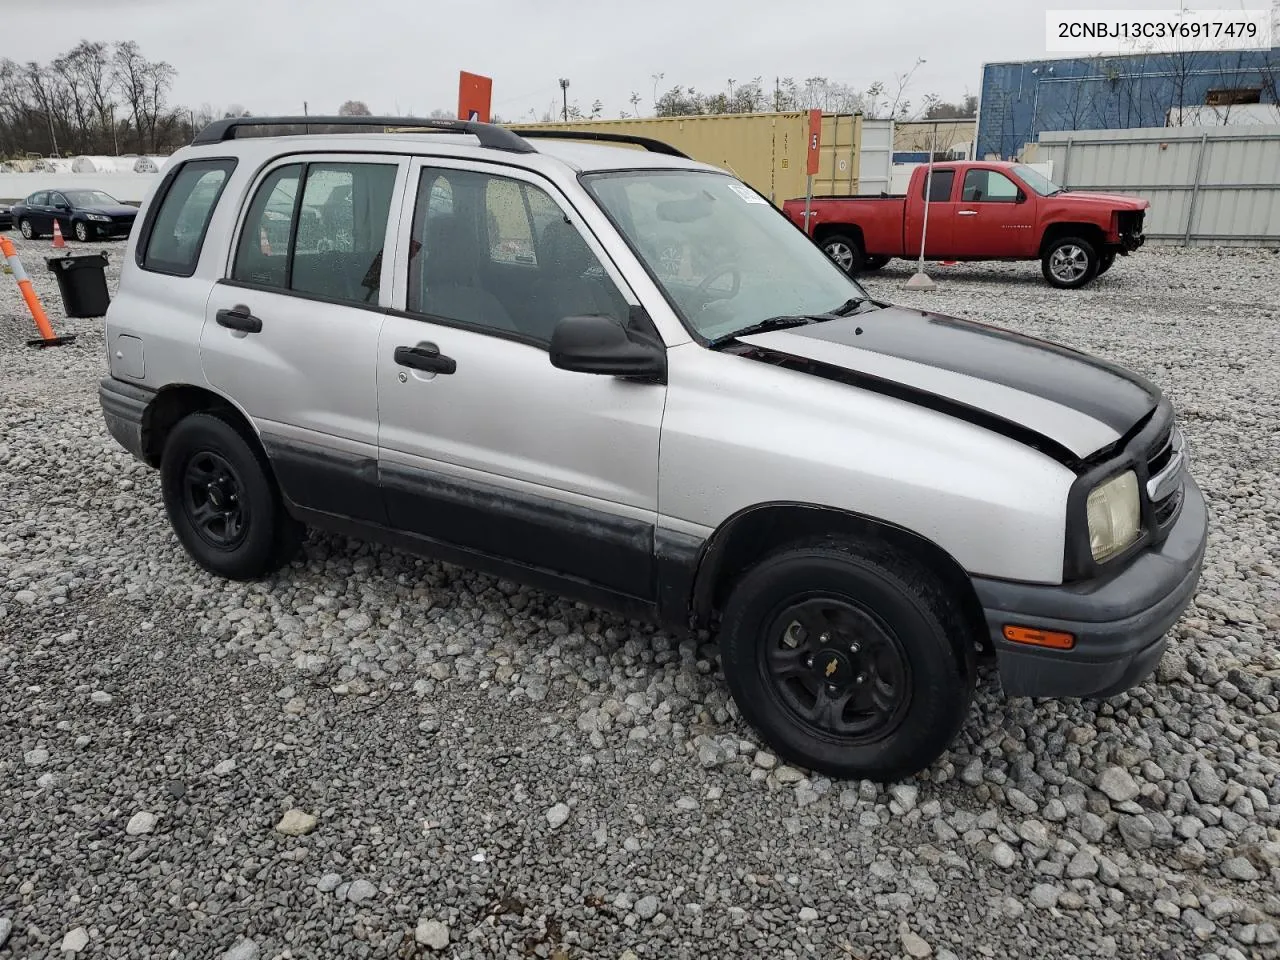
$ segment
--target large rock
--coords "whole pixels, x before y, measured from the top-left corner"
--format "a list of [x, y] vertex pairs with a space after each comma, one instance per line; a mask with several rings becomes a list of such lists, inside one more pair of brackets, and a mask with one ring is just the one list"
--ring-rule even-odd
[[276, 831], [284, 835], [297, 837], [309, 834], [316, 828], [318, 821], [316, 817], [302, 810], [294, 808], [286, 811], [275, 827]]

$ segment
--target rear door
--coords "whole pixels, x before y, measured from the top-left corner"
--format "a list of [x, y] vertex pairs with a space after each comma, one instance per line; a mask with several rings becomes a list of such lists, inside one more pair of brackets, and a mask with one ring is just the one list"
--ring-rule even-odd
[[[921, 236], [925, 238], [926, 257], [932, 258], [949, 256], [955, 253], [956, 239], [956, 205], [954, 193], [955, 169], [935, 169], [931, 178], [923, 175], [919, 187], [904, 203], [904, 246], [909, 257], [919, 257]], [[929, 195], [927, 226], [924, 217], [926, 189]]]
[[386, 305], [397, 221], [390, 216], [404, 185], [409, 161], [395, 156], [337, 154], [287, 157], [265, 166], [251, 188], [233, 240], [231, 261], [209, 297], [201, 340], [201, 362], [209, 384], [236, 401], [257, 426], [287, 496], [302, 507], [373, 522], [386, 522], [376, 478], [378, 436], [376, 367], [378, 339]]
[[1017, 184], [1002, 172], [992, 168], [970, 168], [965, 173], [960, 200], [956, 211], [958, 252], [992, 258], [1033, 256], [1036, 250], [1036, 196], [1021, 191]]
[[48, 205], [49, 195], [47, 191], [42, 191], [34, 194], [27, 199], [28, 212], [27, 216], [36, 232], [45, 233], [52, 231], [52, 222], [48, 212]]

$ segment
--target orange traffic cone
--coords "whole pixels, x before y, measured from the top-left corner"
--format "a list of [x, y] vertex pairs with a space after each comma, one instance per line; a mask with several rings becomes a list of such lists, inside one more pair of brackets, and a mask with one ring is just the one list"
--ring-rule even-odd
[[61, 231], [59, 221], [55, 218], [53, 222], [53, 240], [52, 247], [55, 249], [61, 249], [66, 247], [67, 245]]

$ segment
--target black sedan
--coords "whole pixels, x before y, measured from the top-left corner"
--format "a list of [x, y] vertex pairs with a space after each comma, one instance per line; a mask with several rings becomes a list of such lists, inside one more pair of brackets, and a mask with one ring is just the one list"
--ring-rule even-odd
[[13, 228], [14, 224], [14, 220], [11, 206], [7, 203], [0, 202], [0, 231], [5, 231]]
[[24, 238], [31, 239], [53, 234], [55, 219], [64, 237], [83, 241], [115, 237], [128, 237], [138, 212], [138, 207], [122, 203], [101, 190], [89, 189], [66, 189], [35, 192], [12, 207], [12, 216]]

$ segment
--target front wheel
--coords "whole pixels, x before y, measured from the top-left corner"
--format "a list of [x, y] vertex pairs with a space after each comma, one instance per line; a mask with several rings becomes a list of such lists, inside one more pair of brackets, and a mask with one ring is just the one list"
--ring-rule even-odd
[[197, 413], [184, 418], [173, 430], [165, 444], [160, 467], [160, 479], [165, 508], [178, 539], [199, 566], [219, 576], [236, 580], [258, 579], [274, 571], [292, 559], [301, 541], [302, 527], [286, 511], [263, 452], [239, 428], [215, 414]]
[[90, 232], [87, 223], [83, 221], [79, 221], [74, 224], [74, 235], [77, 241], [86, 242], [90, 239]]
[[889, 263], [890, 257], [882, 255], [865, 256], [863, 269], [868, 272], [879, 270]]
[[1063, 237], [1054, 241], [1045, 249], [1042, 259], [1042, 271], [1045, 278], [1052, 286], [1062, 289], [1076, 289], [1090, 282], [1098, 274], [1099, 258], [1095, 248], [1090, 242], [1079, 237]]
[[22, 218], [19, 223], [19, 229], [24, 239], [29, 240], [35, 239], [39, 236], [29, 218]]
[[831, 234], [821, 241], [821, 248], [833, 262], [848, 274], [854, 275], [862, 271], [865, 264], [865, 256], [860, 242], [852, 237], [841, 234]]
[[786, 760], [830, 776], [888, 781], [910, 776], [934, 763], [963, 726], [975, 684], [974, 634], [955, 599], [937, 578], [915, 560], [879, 543], [825, 540], [792, 546], [765, 559], [739, 580], [725, 608], [720, 637], [723, 668], [729, 688], [745, 720]]

